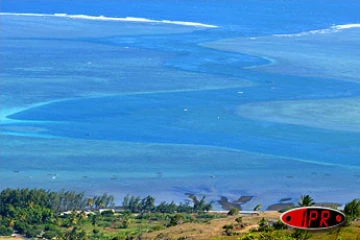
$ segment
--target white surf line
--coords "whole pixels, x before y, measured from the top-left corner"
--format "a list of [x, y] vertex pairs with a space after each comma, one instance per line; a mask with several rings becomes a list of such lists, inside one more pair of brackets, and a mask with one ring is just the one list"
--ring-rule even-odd
[[358, 24], [350, 24], [338, 25], [334, 26], [338, 29], [345, 29], [356, 28], [360, 28], [360, 23], [356, 23]]
[[195, 22], [180, 21], [166, 20], [156, 20], [144, 18], [132, 17], [126, 17], [122, 18], [118, 17], [107, 17], [102, 15], [98, 16], [92, 16], [81, 14], [72, 14], [60, 13], [50, 14], [28, 13], [18, 13], [4, 12], [0, 12], [0, 16], [17, 16], [40, 17], [53, 17], [73, 19], [93, 20], [96, 21], [111, 21], [134, 22], [157, 23], [169, 24], [198, 27], [211, 28], [218, 28], [218, 26], [214, 25], [206, 24]]
[[301, 32], [300, 33], [288, 34], [275, 34], [272, 36], [281, 37], [297, 37], [311, 35], [315, 34], [319, 34], [334, 33], [345, 29], [360, 28], [360, 23], [353, 23], [351, 24], [346, 24], [338, 25], [334, 25], [328, 28], [323, 29], [319, 29]]

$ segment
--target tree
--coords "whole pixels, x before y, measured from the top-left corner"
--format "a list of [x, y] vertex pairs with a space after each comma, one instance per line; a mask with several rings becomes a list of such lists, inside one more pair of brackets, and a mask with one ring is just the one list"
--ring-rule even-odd
[[238, 215], [239, 213], [239, 209], [235, 207], [231, 209], [228, 213], [229, 217], [230, 216]]
[[265, 218], [262, 218], [259, 223], [259, 226], [258, 231], [262, 232], [266, 232], [270, 231], [270, 226], [268, 222]]
[[13, 232], [12, 228], [8, 227], [6, 227], [3, 225], [1, 225], [0, 228], [0, 236], [10, 236]]
[[[178, 207], [175, 203], [176, 202], [172, 201], [167, 205], [167, 211], [168, 213], [172, 213], [176, 212]], [[178, 212], [180, 212], [179, 210]]]
[[167, 213], [174, 213], [176, 208], [175, 208], [173, 212], [171, 210], [169, 206], [169, 204], [168, 204], [165, 201], [161, 202], [158, 206], [157, 205], [155, 210], [156, 212]]
[[193, 200], [194, 205], [193, 208], [194, 213], [195, 212], [199, 212], [210, 211], [212, 208], [212, 203], [206, 203], [205, 198], [206, 200], [206, 196], [203, 196], [200, 201], [198, 200], [196, 196], [193, 195], [189, 197]]
[[344, 213], [351, 219], [355, 219], [360, 217], [360, 199], [355, 199], [345, 205], [344, 209]]
[[91, 198], [87, 198], [87, 205], [90, 209], [91, 211], [93, 207], [93, 199]]
[[39, 235], [41, 234], [41, 230], [33, 227], [30, 228], [26, 231], [25, 236], [28, 238], [34, 238]]
[[14, 227], [15, 231], [16, 229], [19, 234], [23, 234], [23, 235], [29, 230], [30, 226], [26, 223], [20, 221], [16, 221]]
[[45, 223], [54, 223], [56, 222], [56, 218], [55, 218], [54, 214], [51, 209], [46, 209], [48, 208], [44, 209], [43, 208], [42, 217], [42, 222]]
[[298, 205], [302, 207], [307, 206], [312, 206], [316, 203], [312, 201], [314, 200], [308, 195], [304, 195], [306, 196], [301, 196], [300, 201], [299, 200]]
[[141, 199], [138, 195], [137, 197], [133, 196], [130, 197], [128, 194], [124, 199], [123, 204], [123, 208], [126, 210], [128, 210], [134, 213], [136, 212], [140, 212], [142, 207], [141, 204]]
[[179, 212], [191, 213], [193, 210], [192, 206], [191, 206], [189, 201], [184, 202], [186, 203], [181, 203], [176, 207], [176, 211]]
[[146, 198], [142, 199], [141, 203], [142, 211], [145, 212], [152, 212], [155, 208], [155, 198], [150, 196], [149, 194]]
[[93, 227], [95, 228], [96, 224], [97, 225], [99, 218], [97, 214], [91, 214], [90, 217], [90, 221]]
[[100, 208], [103, 208], [105, 205], [104, 201], [102, 200], [100, 200], [99, 205]]
[[122, 207], [126, 210], [129, 210], [129, 206], [130, 196], [128, 193], [124, 198], [122, 203]]

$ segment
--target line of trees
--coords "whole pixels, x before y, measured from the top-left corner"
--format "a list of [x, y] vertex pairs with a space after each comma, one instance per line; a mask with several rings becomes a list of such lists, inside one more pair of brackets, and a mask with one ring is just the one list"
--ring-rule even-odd
[[[49, 225], [53, 224], [57, 221], [55, 213], [76, 209], [78, 210], [87, 208], [96, 209], [103, 207], [109, 207], [114, 205], [114, 196], [105, 194], [101, 196], [95, 196], [92, 198], [86, 198], [83, 193], [77, 193], [74, 191], [63, 191], [57, 192], [47, 191], [43, 189], [31, 189], [26, 188], [22, 189], [8, 189], [3, 190], [0, 194], [0, 235], [10, 235], [15, 229], [18, 233], [30, 238], [40, 235], [43, 230], [39, 227], [44, 224]], [[45, 235], [51, 233], [51, 231], [47, 231]], [[71, 220], [71, 213], [68, 220]], [[58, 234], [53, 231], [52, 232], [56, 235]]]
[[183, 203], [176, 204], [173, 200], [169, 203], [164, 201], [157, 205], [155, 205], [155, 198], [149, 195], [144, 198], [140, 198], [140, 196], [130, 196], [129, 194], [124, 197], [122, 204], [123, 209], [129, 211], [133, 213], [148, 213], [153, 212], [166, 213], [170, 213], [170, 214], [178, 212], [187, 213], [193, 213], [210, 211], [212, 208], [212, 202], [208, 203], [206, 202], [206, 198], [204, 195], [199, 201], [196, 196], [191, 196], [193, 204], [191, 204], [189, 200]]
[[114, 196], [112, 195], [104, 194], [100, 196], [95, 196], [92, 198], [86, 198], [83, 192], [77, 193], [74, 191], [65, 191], [55, 192], [47, 190], [41, 189], [31, 189], [26, 188], [22, 189], [8, 189], [3, 190], [0, 194], [0, 215], [6, 216], [10, 214], [9, 211], [13, 208], [25, 208], [29, 206], [39, 205], [39, 206], [50, 209], [56, 213], [69, 210], [76, 209], [84, 209], [88, 207], [93, 210], [94, 209], [105, 208], [114, 206]]

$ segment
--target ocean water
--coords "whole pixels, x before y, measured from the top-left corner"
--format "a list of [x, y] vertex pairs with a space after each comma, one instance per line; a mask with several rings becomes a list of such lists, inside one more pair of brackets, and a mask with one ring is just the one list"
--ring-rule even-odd
[[0, 128], [1, 149], [0, 154], [0, 188], [13, 187], [41, 187], [56, 190], [67, 188], [83, 191], [90, 195], [106, 192], [114, 194], [119, 204], [127, 193], [141, 195], [151, 194], [162, 200], [184, 201], [187, 192], [205, 196], [216, 202], [222, 195], [234, 201], [244, 194], [255, 197], [242, 208], [251, 209], [259, 203], [266, 207], [288, 196], [295, 203], [302, 194], [311, 194], [316, 201], [334, 201], [342, 204], [360, 195], [360, 80], [359, 75], [360, 1], [267, 1], [257, 0], [229, 1], [182, 0], [172, 1], [87, 1], [3, 0], [1, 4]]

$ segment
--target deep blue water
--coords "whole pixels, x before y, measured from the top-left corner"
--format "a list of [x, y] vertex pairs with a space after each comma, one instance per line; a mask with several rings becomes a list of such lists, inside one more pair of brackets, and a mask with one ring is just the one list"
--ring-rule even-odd
[[127, 0], [106, 0], [98, 1], [78, 0], [74, 1], [68, 0], [53, 1], [43, 0], [19, 0], [15, 1], [9, 0], [3, 0], [1, 3], [2, 12], [50, 13], [84, 14], [97, 16], [101, 15], [119, 17], [124, 17], [129, 16], [146, 18], [201, 22], [211, 24], [219, 25], [229, 30], [236, 31], [237, 35], [257, 36], [275, 33], [294, 33], [312, 29], [318, 29], [327, 27], [333, 24], [344, 24], [358, 22], [358, 11], [360, 7], [360, 3], [355, 0], [348, 0], [344, 1], [336, 0], [316, 0], [318, 1], [306, 0], [301, 1], [293, 0], [282, 1], [276, 0], [235, 0], [223, 1], [195, 0], [197, 1], [187, 0], [161, 1], [162, 0], [139, 0], [135, 1]]
[[[358, 47], [359, 29], [304, 35], [301, 41], [308, 47], [301, 54], [318, 57], [319, 45], [329, 56], [317, 61], [318, 72], [314, 72], [311, 63], [301, 62], [301, 69], [289, 72], [286, 63], [298, 48], [299, 38], [289, 38], [282, 58], [269, 60], [266, 56], [278, 39], [272, 34], [289, 34], [329, 28], [333, 25], [360, 23], [360, 1], [254, 1], [247, 0], [239, 1], [88, 1], [2, 0], [0, 10], [4, 13], [25, 13], [48, 14], [61, 13], [113, 17], [136, 17], [149, 19], [194, 22], [216, 25], [218, 29], [159, 23], [85, 20], [51, 16], [1, 15], [1, 99], [3, 103], [1, 107], [2, 181], [1, 187], [46, 187], [57, 189], [67, 186], [93, 194], [105, 190], [120, 197], [128, 192], [143, 194], [147, 191], [164, 199], [182, 199], [185, 192], [204, 194], [215, 200], [222, 195], [233, 197], [244, 194], [257, 196], [250, 206], [261, 202], [266, 206], [282, 197], [290, 196], [295, 200], [300, 194], [311, 193], [322, 201], [331, 201], [334, 196], [342, 202], [356, 196], [359, 191], [360, 124], [356, 118], [360, 107], [347, 110], [341, 99], [347, 99], [356, 103], [360, 94], [360, 86], [356, 75], [350, 82], [340, 77], [343, 70], [336, 68], [345, 60], [354, 64], [346, 64], [345, 72], [357, 69], [355, 56], [350, 49]], [[236, 46], [225, 52], [214, 43], [212, 49], [201, 44], [229, 38], [256, 38], [266, 36], [268, 45], [261, 46], [254, 44], [263, 54], [252, 54], [236, 51]], [[240, 106], [268, 103], [272, 120], [265, 118], [270, 112], [239, 113]], [[343, 39], [343, 46], [348, 49], [339, 58], [332, 56], [333, 39]], [[321, 111], [321, 105], [330, 100], [334, 102], [334, 109]], [[307, 114], [327, 124], [314, 125], [307, 120]], [[282, 102], [288, 111], [283, 115], [276, 106], [276, 102]], [[253, 184], [245, 184], [253, 176], [262, 176]], [[119, 175], [123, 182], [110, 181], [111, 175]], [[58, 174], [56, 180], [45, 178], [49, 172]], [[304, 100], [308, 105], [299, 112], [295, 111]], [[156, 172], [164, 172], [164, 179], [156, 177]], [[330, 181], [320, 177], [336, 175]], [[279, 67], [273, 73], [269, 64]], [[252, 67], [267, 65], [265, 69]], [[324, 38], [311, 38], [319, 34]], [[21, 175], [13, 172], [20, 169]]]

